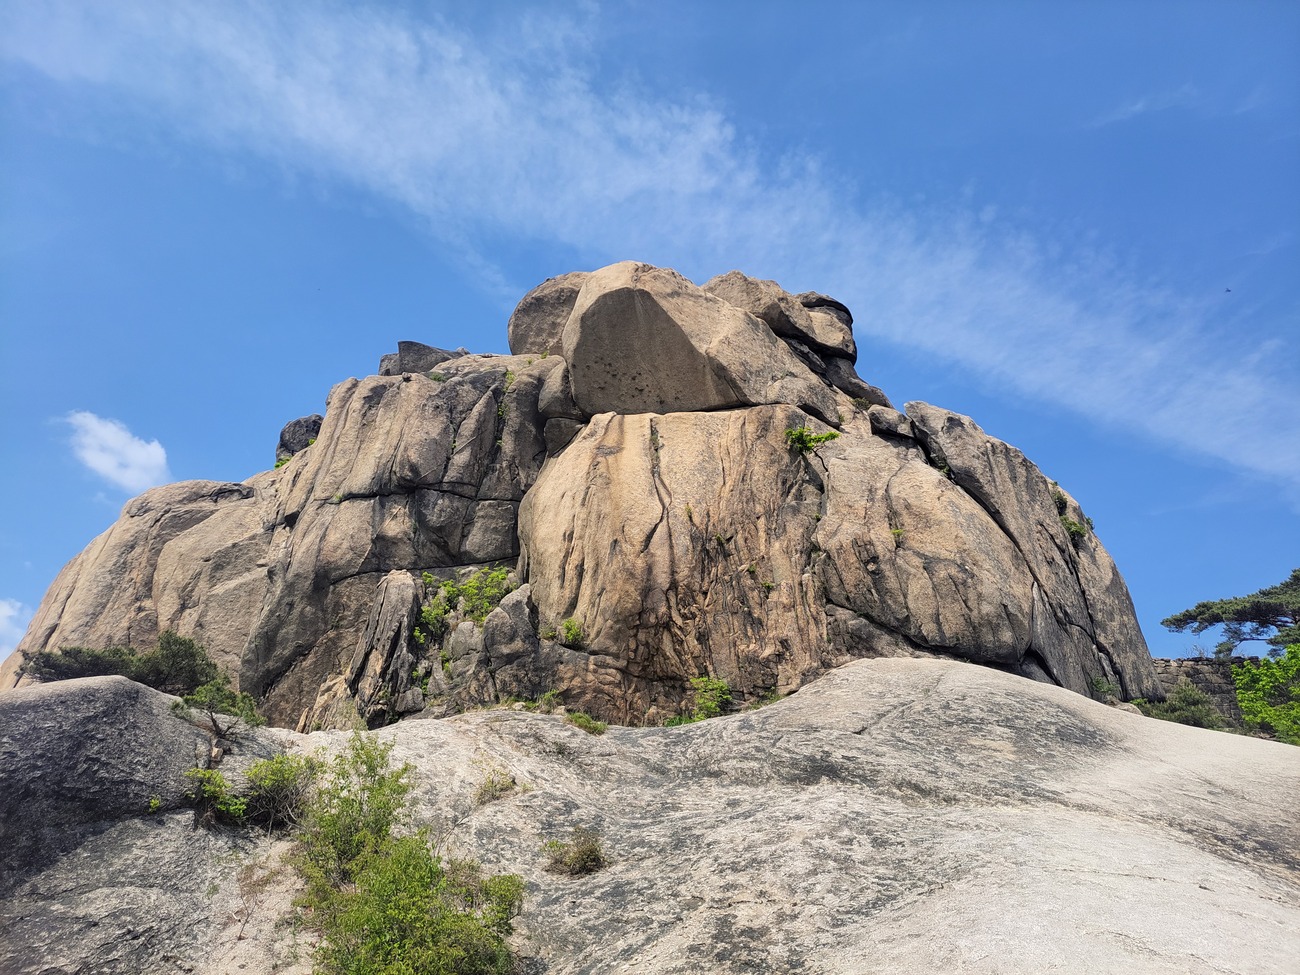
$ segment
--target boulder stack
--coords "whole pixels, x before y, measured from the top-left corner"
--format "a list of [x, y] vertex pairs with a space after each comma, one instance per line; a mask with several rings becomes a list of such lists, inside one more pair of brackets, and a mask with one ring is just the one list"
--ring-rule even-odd
[[[376, 375], [335, 386], [315, 437], [291, 435], [286, 464], [241, 483], [187, 482], [147, 491], [59, 575], [0, 677], [5, 688], [20, 682], [20, 663], [43, 648], [149, 644], [166, 628], [200, 640], [277, 723], [304, 729], [382, 723], [407, 713], [443, 714], [474, 704], [559, 690], [567, 703], [623, 724], [658, 723], [688, 707], [693, 677], [723, 679], [738, 702], [786, 692], [856, 657], [935, 655], [968, 659], [1085, 693], [1114, 686], [1126, 698], [1163, 696], [1124, 583], [1073, 499], [1014, 448], [985, 434], [971, 419], [920, 402], [900, 410], [854, 371], [858, 353], [848, 309], [825, 294], [790, 295], [774, 283], [731, 272], [698, 287], [672, 270], [626, 262], [549, 280], [525, 296], [509, 321], [510, 356], [470, 355], [405, 342]], [[508, 568], [514, 592], [480, 614], [452, 605], [434, 628], [421, 615], [446, 581], [461, 586], [480, 568]]]

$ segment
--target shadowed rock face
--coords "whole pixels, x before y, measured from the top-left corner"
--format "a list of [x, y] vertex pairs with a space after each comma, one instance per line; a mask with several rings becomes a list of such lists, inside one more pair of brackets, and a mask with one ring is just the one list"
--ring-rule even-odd
[[[1135, 975], [1291, 975], [1300, 947], [1300, 878], [1293, 799], [1300, 787], [1300, 751], [1290, 746], [1159, 722], [980, 666], [931, 658], [854, 661], [771, 706], [680, 728], [613, 728], [597, 739], [554, 717], [506, 709], [478, 711], [442, 721], [408, 721], [374, 732], [413, 768], [413, 826], [428, 826], [449, 851], [525, 878], [526, 900], [511, 941], [527, 972], [566, 975], [788, 972], [1010, 975], [1087, 971]], [[176, 807], [181, 770], [194, 760], [194, 729], [166, 713], [170, 698], [116, 677], [21, 689], [0, 699], [0, 968], [7, 975], [65, 972], [309, 975], [311, 933], [290, 920], [297, 884], [283, 841], [254, 832], [195, 829], [193, 811]], [[236, 784], [252, 759], [284, 750], [329, 755], [347, 736], [260, 729], [238, 738], [221, 769]], [[610, 865], [586, 878], [545, 873], [541, 845], [579, 826], [595, 830]], [[481, 804], [475, 793], [493, 772], [522, 786], [501, 799]], [[31, 824], [58, 819], [60, 832], [28, 836]], [[25, 861], [3, 856], [16, 837], [27, 843]]]
[[[740, 701], [790, 689], [852, 658], [928, 654], [966, 658], [1082, 692], [1112, 684], [1127, 697], [1163, 697], [1122, 580], [1075, 502], [1014, 448], [990, 437], [969, 419], [920, 402], [895, 411], [883, 393], [857, 376], [851, 314], [824, 294], [793, 295], [734, 271], [699, 288], [673, 271], [627, 262], [547, 281], [525, 297], [509, 322], [512, 356], [467, 356], [406, 342], [377, 375], [336, 385], [313, 443], [300, 442], [285, 465], [238, 484], [196, 481], [153, 489], [126, 505], [117, 523], [62, 570], [0, 679], [13, 687], [22, 660], [43, 649], [69, 645], [151, 644], [163, 628], [199, 639], [277, 723], [303, 728], [379, 724], [405, 714], [441, 715], [474, 704], [561, 690], [566, 700], [611, 720], [654, 723], [681, 711], [693, 676], [725, 679]], [[444, 633], [425, 635], [418, 613], [437, 583], [492, 564], [509, 567], [521, 588], [484, 619], [451, 612]], [[840, 436], [808, 454], [790, 448], [785, 431], [804, 426]]]

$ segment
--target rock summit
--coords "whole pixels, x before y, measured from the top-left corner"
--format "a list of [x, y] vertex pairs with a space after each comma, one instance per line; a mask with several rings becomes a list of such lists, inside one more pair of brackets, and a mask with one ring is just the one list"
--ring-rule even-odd
[[[1075, 501], [1015, 448], [988, 435], [969, 418], [919, 401], [897, 410], [881, 390], [860, 377], [849, 308], [824, 294], [789, 294], [778, 285], [733, 271], [697, 286], [672, 270], [626, 262], [549, 279], [524, 297], [507, 324], [511, 355], [478, 355], [402, 342], [373, 375], [334, 386], [324, 416], [292, 421], [279, 438], [277, 467], [241, 482], [189, 481], [148, 490], [59, 574], [0, 678], [3, 688], [21, 683], [20, 664], [41, 650], [70, 646], [150, 645], [164, 629], [196, 638], [277, 723], [302, 730], [380, 725], [408, 714], [445, 715], [466, 707], [559, 690], [567, 704], [619, 724], [654, 725], [684, 710], [694, 678], [724, 680], [738, 703], [791, 692], [817, 675], [858, 658], [935, 656], [969, 660], [1088, 695], [1103, 687], [1123, 698], [1163, 697], [1124, 582]], [[460, 586], [481, 568], [508, 570], [510, 592], [480, 614], [450, 605], [435, 629], [421, 615], [447, 582]]]

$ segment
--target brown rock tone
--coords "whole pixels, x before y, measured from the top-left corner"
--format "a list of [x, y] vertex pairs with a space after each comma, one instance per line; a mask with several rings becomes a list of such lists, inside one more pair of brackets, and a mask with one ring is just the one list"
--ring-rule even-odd
[[[62, 570], [0, 677], [0, 686], [14, 687], [21, 663], [39, 650], [69, 645], [151, 644], [164, 628], [200, 639], [276, 723], [303, 729], [377, 725], [407, 714], [443, 715], [470, 705], [558, 690], [600, 717], [636, 725], [682, 712], [692, 677], [725, 679], [739, 702], [789, 690], [856, 657], [936, 655], [968, 659], [1085, 693], [1105, 683], [1128, 697], [1163, 698], [1124, 583], [1075, 502], [1014, 448], [989, 436], [968, 418], [919, 402], [897, 412], [882, 392], [856, 376], [852, 317], [841, 303], [815, 292], [792, 297], [774, 284], [731, 272], [699, 288], [673, 271], [628, 262], [550, 280], [528, 294], [509, 322], [512, 357], [450, 353], [406, 341], [375, 376], [336, 385], [316, 438], [279, 468], [237, 484], [195, 481], [153, 489], [127, 504], [118, 521]], [[437, 584], [488, 565], [509, 568], [520, 587], [480, 621], [453, 610], [442, 635], [426, 638], [418, 614]], [[785, 432], [802, 426], [840, 436], [806, 455], [790, 447]]]

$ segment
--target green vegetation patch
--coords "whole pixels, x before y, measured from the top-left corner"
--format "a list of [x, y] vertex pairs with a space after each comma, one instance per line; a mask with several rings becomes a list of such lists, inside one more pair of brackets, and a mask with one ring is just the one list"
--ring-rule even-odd
[[1139, 699], [1132, 702], [1147, 716], [1191, 726], [1212, 729], [1224, 729], [1226, 725], [1224, 718], [1214, 706], [1209, 696], [1184, 678], [1177, 685], [1164, 702], [1152, 703]]
[[121, 675], [167, 693], [180, 695], [192, 692], [200, 686], [218, 678], [218, 667], [202, 646], [192, 639], [179, 636], [170, 630], [160, 634], [157, 647], [142, 653], [131, 647], [123, 646], [96, 649], [84, 647], [69, 647], [38, 652], [23, 667], [23, 673], [39, 681], [51, 681], [96, 676]]
[[514, 960], [505, 940], [522, 905], [523, 880], [515, 875], [486, 876], [476, 862], [436, 857], [426, 831], [395, 838], [392, 831], [406, 820], [411, 767], [392, 768], [389, 759], [392, 746], [355, 733], [346, 751], [334, 760], [319, 785], [303, 826], [299, 868], [309, 888], [302, 902], [322, 936], [316, 958], [319, 975], [390, 975], [419, 972], [434, 975], [506, 975], [514, 970]]
[[1293, 745], [1300, 745], [1300, 643], [1289, 645], [1279, 659], [1263, 658], [1257, 664], [1249, 661], [1231, 668], [1244, 721], [1249, 729], [1266, 734]]
[[785, 430], [785, 438], [788, 446], [802, 455], [806, 455], [813, 452], [820, 446], [840, 437], [839, 433], [833, 430], [820, 434], [814, 434], [810, 427], [804, 425]]
[[693, 723], [720, 716], [732, 701], [732, 694], [728, 683], [719, 679], [703, 676], [690, 679], [690, 714], [672, 717], [665, 722], [665, 726], [672, 727]]
[[438, 644], [447, 633], [449, 616], [458, 609], [463, 618], [482, 624], [488, 615], [515, 587], [510, 583], [508, 569], [500, 567], [478, 569], [461, 581], [450, 579], [439, 582], [428, 571], [423, 574], [424, 585], [430, 588], [436, 587], [433, 597], [421, 609], [421, 625], [416, 628], [416, 640], [422, 644], [431, 639]]

